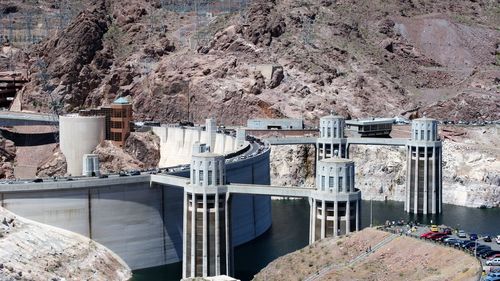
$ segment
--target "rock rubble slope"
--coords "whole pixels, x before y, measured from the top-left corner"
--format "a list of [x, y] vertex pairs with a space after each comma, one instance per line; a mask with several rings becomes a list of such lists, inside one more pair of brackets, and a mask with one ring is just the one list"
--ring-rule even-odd
[[131, 279], [131, 270], [119, 257], [103, 246], [78, 234], [38, 223], [19, 217], [0, 207], [0, 255], [0, 280], [73, 280], [77, 281], [84, 280], [121, 280], [125, 281]]
[[[272, 262], [254, 277], [253, 281], [268, 280], [303, 280], [328, 266], [333, 265], [333, 269], [327, 272], [321, 280], [442, 280], [477, 280], [481, 270], [479, 262], [474, 258], [458, 250], [404, 236], [395, 238], [386, 244], [382, 243], [380, 249], [377, 245], [392, 234], [368, 228], [359, 232], [339, 238], [327, 238], [319, 241], [297, 251], [283, 256]], [[367, 247], [372, 247], [375, 251], [353, 264], [352, 261], [361, 256], [365, 255]]]

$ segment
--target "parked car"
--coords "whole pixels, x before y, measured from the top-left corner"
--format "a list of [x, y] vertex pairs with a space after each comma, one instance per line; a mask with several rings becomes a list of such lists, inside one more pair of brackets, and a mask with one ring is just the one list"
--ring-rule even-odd
[[453, 242], [453, 246], [458, 247], [462, 247], [463, 244], [467, 242], [469, 242], [469, 240], [462, 240], [458, 239], [458, 241], [454, 243]]
[[460, 243], [462, 240], [456, 238], [450, 237], [446, 238], [442, 240], [445, 244], [451, 245], [455, 245], [456, 243]]
[[490, 272], [486, 277], [484, 280], [489, 281], [500, 281], [500, 273], [498, 272]]
[[492, 242], [492, 237], [488, 235], [487, 235], [483, 237], [483, 240], [486, 242]]
[[491, 247], [484, 245], [477, 244], [477, 248], [475, 245], [468, 245], [470, 246], [466, 248], [470, 250], [471, 251], [476, 251], [476, 253], [478, 253], [483, 250], [486, 249], [491, 250]]
[[461, 246], [461, 247], [465, 249], [469, 248], [469, 246], [475, 246], [476, 242], [468, 240], [468, 241], [463, 243]]
[[492, 251], [492, 249], [490, 248], [482, 248], [478, 250], [477, 249], [476, 254], [477, 256], [481, 256], [486, 253]]
[[124, 173], [126, 172], [120, 171], [119, 174], [120, 177], [128, 176], [128, 174]]
[[450, 228], [444, 228], [442, 232], [448, 235], [452, 235], [452, 229]]
[[429, 239], [433, 240], [438, 241], [442, 238], [446, 236], [446, 234], [442, 233], [434, 233], [434, 234], [429, 236], [428, 239]]
[[420, 238], [428, 238], [428, 236], [429, 236], [435, 233], [436, 232], [434, 232], [430, 231], [432, 232], [427, 232], [420, 235]]
[[500, 257], [500, 251], [496, 250], [491, 250], [486, 252], [482, 254], [481, 253], [481, 257], [485, 259], [492, 259], [496, 257]]
[[43, 179], [39, 178], [35, 179], [31, 182], [35, 183], [38, 183], [43, 182]]
[[434, 232], [438, 232], [439, 230], [438, 226], [436, 225], [431, 225], [430, 230], [430, 231]]
[[500, 258], [500, 251], [495, 251], [493, 252], [497, 252], [499, 253], [494, 253], [487, 256], [486, 255], [486, 259], [489, 259]]
[[470, 237], [470, 240], [474, 241], [478, 239], [478, 238], [477, 234], [471, 233], [469, 237]]
[[500, 266], [500, 258], [496, 257], [498, 258], [496, 258], [489, 260], [486, 261], [486, 265], [491, 266]]
[[140, 175], [141, 174], [140, 171], [136, 170], [132, 170], [131, 172], [130, 170], [130, 175], [133, 176]]
[[500, 244], [500, 235], [497, 235], [495, 240], [497, 244]]
[[108, 175], [106, 174], [100, 174], [99, 178], [108, 178]]
[[466, 232], [462, 230], [459, 230], [457, 234], [458, 237], [461, 238], [466, 238], [467, 236]]

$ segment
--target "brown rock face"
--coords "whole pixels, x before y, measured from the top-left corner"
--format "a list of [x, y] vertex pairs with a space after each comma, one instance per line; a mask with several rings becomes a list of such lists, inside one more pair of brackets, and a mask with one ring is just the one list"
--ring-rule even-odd
[[16, 154], [16, 147], [15, 147], [13, 142], [2, 137], [0, 137], [0, 179], [9, 178], [14, 178], [14, 173], [13, 162], [15, 158]]
[[36, 175], [39, 177], [44, 177], [63, 176], [67, 173], [67, 163], [65, 157], [60, 150], [58, 145], [53, 151], [53, 156], [45, 160], [37, 169]]
[[[47, 110], [48, 92], [62, 100], [64, 110], [73, 112], [80, 108], [106, 104], [118, 96], [130, 95], [133, 99], [135, 119], [174, 122], [187, 119], [199, 123], [210, 115], [225, 124], [243, 124], [248, 117], [303, 117], [308, 125], [315, 124], [318, 117], [333, 111], [354, 118], [377, 116], [392, 117], [419, 108], [420, 112], [439, 119], [498, 119], [498, 76], [498, 19], [491, 12], [495, 8], [490, 1], [457, 2], [453, 0], [435, 1], [375, 1], [259, 0], [252, 1], [244, 12], [218, 16], [196, 31], [193, 13], [181, 14], [164, 9], [155, 1], [133, 0], [126, 4], [116, 0], [95, 0], [84, 13], [80, 14], [66, 30], [45, 41], [31, 52], [32, 61], [39, 57], [46, 61], [49, 78], [43, 95], [39, 80], [41, 69], [32, 66], [32, 82], [24, 89], [23, 102], [25, 109], [41, 101]], [[253, 74], [258, 64], [282, 65], [269, 82]], [[208, 35], [197, 47], [192, 45], [201, 30]]]
[[125, 143], [124, 151], [126, 152], [136, 159], [142, 162], [145, 168], [152, 168], [157, 167], [160, 159], [160, 141], [159, 137], [155, 135], [151, 132], [140, 133], [132, 133]]
[[99, 155], [100, 171], [104, 173], [109, 173], [128, 170], [139, 170], [144, 168], [144, 164], [130, 155], [126, 153], [121, 149], [115, 146], [109, 141], [105, 141], [96, 147], [97, 148], [92, 152]]
[[89, 92], [101, 82], [101, 77], [97, 74], [111, 64], [106, 61], [110, 58], [107, 50], [103, 50], [103, 36], [107, 32], [109, 23], [106, 6], [104, 0], [96, 0], [90, 7], [75, 18], [70, 25], [55, 38], [51, 38], [35, 48], [31, 58], [35, 61], [32, 66], [32, 73], [38, 73], [31, 76], [32, 82], [24, 89], [23, 100], [24, 108], [29, 108], [35, 101], [45, 106], [50, 102], [49, 94], [53, 95], [53, 99], [62, 101], [66, 111], [70, 111], [74, 108], [83, 105]]

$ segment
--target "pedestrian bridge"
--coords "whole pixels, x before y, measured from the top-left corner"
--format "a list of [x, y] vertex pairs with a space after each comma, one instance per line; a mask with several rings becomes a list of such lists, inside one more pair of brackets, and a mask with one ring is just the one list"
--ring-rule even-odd
[[[347, 145], [377, 145], [400, 146], [405, 146], [410, 139], [396, 138], [345, 138], [347, 141]], [[269, 144], [274, 145], [305, 145], [316, 144], [318, 138], [314, 137], [271, 137], [265, 139]]]
[[4, 111], [0, 111], [0, 126], [20, 126], [43, 125], [57, 125], [59, 122], [57, 115], [49, 114], [34, 113], [22, 112]]

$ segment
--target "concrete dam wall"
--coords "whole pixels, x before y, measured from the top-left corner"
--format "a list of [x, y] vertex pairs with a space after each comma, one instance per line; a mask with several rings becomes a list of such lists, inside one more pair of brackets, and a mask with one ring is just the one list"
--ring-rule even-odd
[[[51, 182], [4, 185], [0, 186], [0, 198], [2, 206], [20, 216], [82, 234], [106, 246], [120, 256], [133, 269], [152, 267], [182, 261], [182, 230], [183, 192], [182, 188], [151, 183], [149, 174], [130, 177], [111, 177], [107, 179], [90, 179], [65, 182]], [[232, 240], [234, 246], [250, 241], [267, 230], [271, 225], [271, 205], [270, 198], [266, 196], [242, 195], [231, 195]], [[228, 183], [249, 183], [270, 184], [269, 165], [269, 150], [259, 155], [228, 164], [226, 172]]]
[[[190, 159], [191, 159], [193, 146], [195, 142], [204, 143], [208, 143], [209, 135], [207, 131], [203, 131], [201, 127], [189, 127], [185, 128], [181, 127], [152, 127], [153, 132], [160, 137], [160, 156], [159, 167], [169, 167], [189, 163]], [[217, 133], [215, 136], [215, 146], [212, 150], [212, 152], [220, 154], [228, 154], [237, 150], [235, 138], [228, 135]]]

